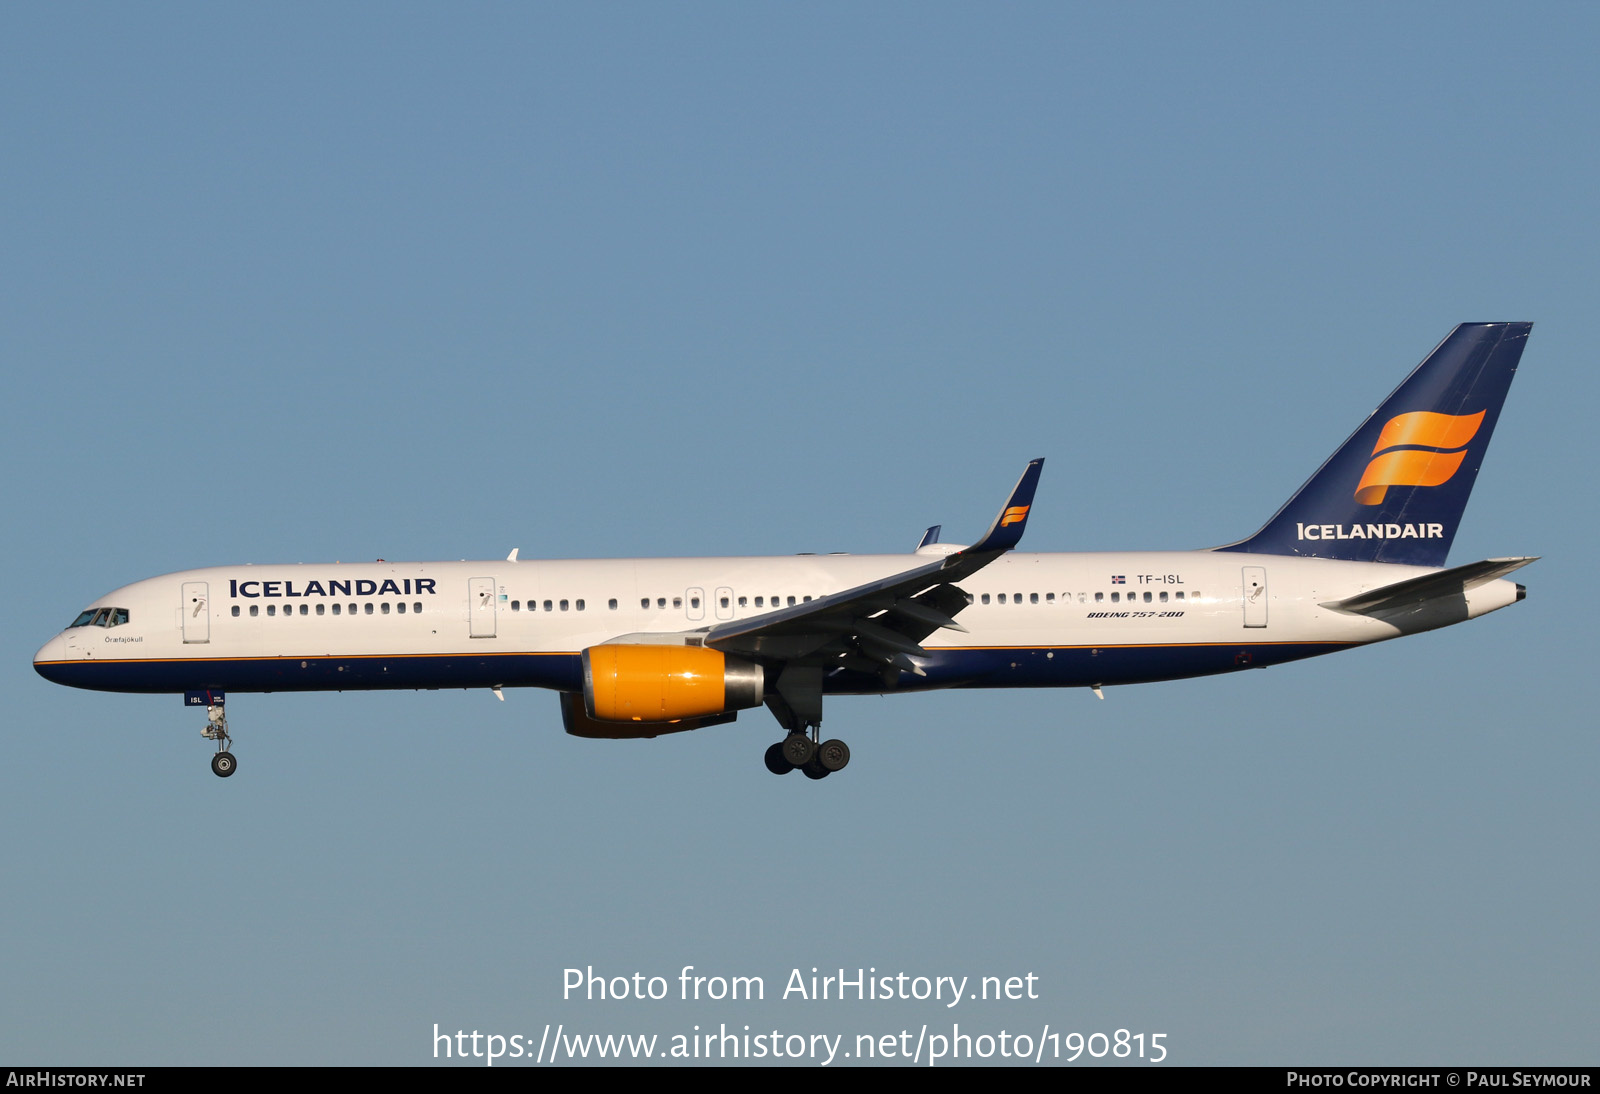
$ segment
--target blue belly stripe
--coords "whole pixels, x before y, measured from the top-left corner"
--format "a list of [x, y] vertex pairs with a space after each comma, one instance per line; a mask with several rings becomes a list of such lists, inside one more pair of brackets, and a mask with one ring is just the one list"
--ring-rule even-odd
[[[86, 689], [135, 693], [179, 693], [207, 688], [243, 692], [539, 687], [567, 691], [582, 690], [581, 654], [565, 653], [460, 653], [424, 655], [60, 661], [36, 663], [37, 672], [53, 682]], [[828, 674], [824, 690], [836, 694], [953, 688], [1060, 687], [1145, 683], [1266, 667], [1349, 648], [1350, 643], [1243, 643], [1081, 647], [1015, 647], [932, 650], [922, 662], [927, 676], [903, 673], [888, 687], [881, 675], [839, 669]]]

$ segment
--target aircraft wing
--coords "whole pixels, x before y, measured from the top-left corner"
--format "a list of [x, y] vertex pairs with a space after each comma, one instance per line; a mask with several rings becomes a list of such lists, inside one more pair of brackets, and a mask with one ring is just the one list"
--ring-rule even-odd
[[843, 667], [873, 672], [924, 672], [912, 658], [926, 652], [919, 642], [938, 629], [966, 630], [953, 619], [968, 603], [966, 595], [954, 586], [1018, 544], [1024, 529], [1044, 460], [1031, 461], [988, 531], [978, 542], [951, 555], [863, 585], [748, 619], [719, 624], [706, 630], [702, 645], [759, 659]]

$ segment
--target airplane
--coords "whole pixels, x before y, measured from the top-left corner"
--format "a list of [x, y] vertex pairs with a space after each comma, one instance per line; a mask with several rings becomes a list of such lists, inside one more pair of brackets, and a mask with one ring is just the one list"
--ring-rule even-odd
[[1458, 325], [1263, 527], [1246, 539], [1210, 549], [1161, 552], [1019, 553], [1044, 461], [1032, 460], [986, 532], [972, 545], [940, 543], [941, 526], [929, 527], [911, 555], [519, 560], [412, 563], [245, 565], [190, 570], [134, 582], [94, 601], [35, 655], [35, 670], [53, 683], [104, 691], [183, 694], [186, 706], [205, 707], [215, 775], [230, 777], [237, 768], [226, 712], [226, 692], [471, 688], [537, 687], [556, 691], [566, 733], [587, 738], [646, 738], [733, 722], [739, 712], [766, 705], [784, 732], [763, 757], [770, 772], [823, 779], [849, 764], [849, 746], [821, 736], [823, 696], [969, 688], [1107, 687], [1263, 668], [1458, 623], [1525, 599], [1525, 587], [1505, 578], [1537, 557], [1492, 558], [1446, 568], [1447, 556], [1532, 325], [1501, 322]]

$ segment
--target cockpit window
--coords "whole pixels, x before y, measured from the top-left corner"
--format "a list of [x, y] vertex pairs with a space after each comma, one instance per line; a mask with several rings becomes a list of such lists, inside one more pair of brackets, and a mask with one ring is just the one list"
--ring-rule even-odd
[[112, 627], [129, 623], [129, 610], [121, 608], [103, 607], [101, 608], [84, 610], [72, 623], [69, 628], [88, 626]]

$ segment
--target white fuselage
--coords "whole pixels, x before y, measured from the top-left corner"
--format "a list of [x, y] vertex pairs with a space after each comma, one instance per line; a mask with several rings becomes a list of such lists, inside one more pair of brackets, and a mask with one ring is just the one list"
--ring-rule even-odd
[[[619, 637], [686, 632], [753, 617], [901, 572], [924, 559], [902, 555], [804, 555], [773, 557], [265, 565], [206, 568], [152, 578], [120, 588], [90, 605], [123, 610], [127, 622], [71, 626], [45, 645], [35, 660], [42, 674], [61, 683], [113, 691], [173, 692], [205, 688], [247, 691], [522, 686], [578, 690], [580, 651]], [[923, 639], [925, 676], [902, 672], [896, 680], [838, 671], [827, 682], [828, 691], [881, 691], [936, 687], [1089, 686], [1176, 678], [1272, 664], [1441, 626], [1503, 607], [1517, 599], [1517, 584], [1501, 578], [1469, 589], [1452, 605], [1379, 616], [1330, 609], [1324, 604], [1435, 571], [1428, 568], [1231, 552], [1193, 551], [1118, 553], [1008, 553], [959, 584], [972, 600], [956, 617], [967, 633], [943, 629]], [[933, 557], [951, 550], [938, 545], [918, 552]]]

